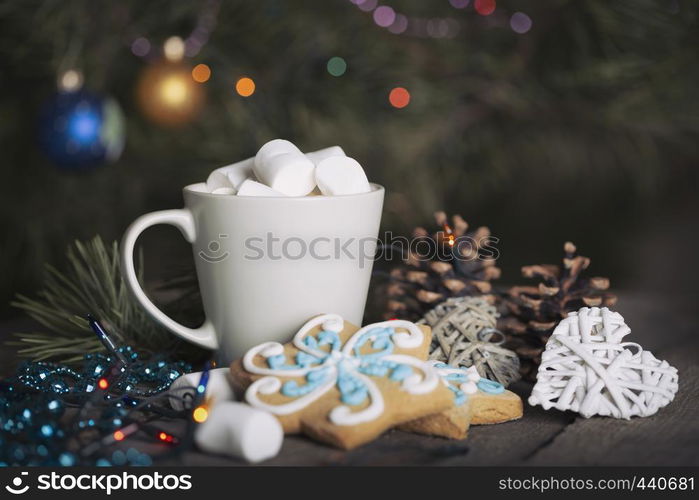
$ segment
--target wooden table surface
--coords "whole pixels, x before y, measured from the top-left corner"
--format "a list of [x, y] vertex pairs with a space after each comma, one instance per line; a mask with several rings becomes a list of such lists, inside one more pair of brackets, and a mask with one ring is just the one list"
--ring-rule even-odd
[[[374, 465], [634, 465], [699, 465], [699, 333], [697, 327], [699, 296], [670, 296], [652, 297], [619, 292], [620, 301], [616, 308], [625, 318], [633, 332], [625, 339], [638, 343], [661, 359], [665, 359], [679, 370], [679, 391], [674, 401], [652, 417], [621, 420], [600, 417], [585, 419], [571, 412], [547, 411], [527, 405], [526, 400], [532, 385], [521, 381], [510, 388], [525, 399], [524, 417], [518, 421], [491, 426], [473, 426], [466, 440], [456, 441], [422, 436], [392, 430], [373, 442], [348, 452], [317, 444], [301, 436], [287, 436], [280, 454], [262, 465], [349, 465], [353, 466]], [[159, 464], [198, 466], [245, 465], [239, 461], [222, 456], [208, 455], [193, 450], [175, 459], [155, 461]], [[133, 446], [156, 455], [161, 448], [138, 438], [124, 441], [124, 446]], [[14, 353], [4, 346], [0, 359], [4, 371], [11, 370], [15, 362]], [[18, 321], [0, 324], [0, 338], [17, 329]], [[180, 422], [162, 422], [165, 427], [177, 430]]]

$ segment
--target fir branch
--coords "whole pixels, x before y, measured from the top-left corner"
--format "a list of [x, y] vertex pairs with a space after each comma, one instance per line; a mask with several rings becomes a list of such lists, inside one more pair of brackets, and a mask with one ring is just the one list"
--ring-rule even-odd
[[[178, 349], [178, 355], [190, 359], [198, 359], [204, 351], [189, 345], [185, 347], [168, 332], [151, 320], [137, 302], [131, 297], [121, 276], [118, 246], [115, 241], [108, 247], [99, 236], [87, 242], [76, 241], [67, 251], [68, 267], [63, 273], [48, 264], [44, 289], [37, 293], [36, 300], [19, 294], [11, 305], [22, 310], [51, 332], [24, 332], [14, 333], [15, 339], [6, 343], [19, 347], [17, 354], [35, 360], [53, 359], [66, 363], [78, 362], [85, 353], [102, 351], [103, 347], [90, 329], [85, 316], [90, 313], [98, 317], [117, 342], [130, 345], [140, 351], [149, 352], [159, 352]], [[142, 256], [139, 254], [139, 268], [142, 272]]]

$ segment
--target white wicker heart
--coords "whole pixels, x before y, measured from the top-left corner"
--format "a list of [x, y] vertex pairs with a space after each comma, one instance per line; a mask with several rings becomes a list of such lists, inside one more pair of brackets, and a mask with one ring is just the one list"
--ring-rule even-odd
[[597, 415], [628, 419], [633, 416], [650, 416], [673, 400], [678, 388], [678, 370], [666, 362], [656, 359], [651, 352], [643, 350], [639, 344], [621, 341], [631, 331], [621, 315], [606, 308], [586, 307], [570, 314], [558, 324], [547, 343], [537, 375], [537, 380], [529, 400], [530, 405], [540, 405], [545, 409], [573, 410], [585, 417]]

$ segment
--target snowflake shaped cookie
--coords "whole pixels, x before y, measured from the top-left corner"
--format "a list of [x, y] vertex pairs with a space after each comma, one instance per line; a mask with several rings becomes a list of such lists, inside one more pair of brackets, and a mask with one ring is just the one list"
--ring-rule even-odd
[[299, 330], [291, 343], [284, 345], [274, 342], [266, 342], [248, 351], [242, 360], [234, 363], [231, 368], [233, 380], [245, 389], [245, 400], [254, 407], [269, 411], [279, 419], [286, 433], [301, 433], [347, 450], [372, 440], [386, 430], [399, 424], [442, 411], [454, 406], [454, 395], [432, 364], [425, 361], [431, 338], [430, 329], [407, 321], [396, 320], [372, 324], [359, 329], [335, 314], [325, 314], [312, 319]]

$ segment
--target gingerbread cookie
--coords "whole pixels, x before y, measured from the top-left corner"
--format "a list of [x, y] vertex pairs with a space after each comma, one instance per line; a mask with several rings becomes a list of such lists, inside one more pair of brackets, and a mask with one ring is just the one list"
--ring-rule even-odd
[[254, 407], [268, 411], [277, 417], [286, 433], [303, 433], [317, 440], [346, 449], [350, 449], [372, 440], [386, 430], [402, 423], [444, 411], [454, 405], [454, 394], [444, 382], [433, 365], [425, 361], [431, 340], [430, 327], [420, 327], [408, 321], [394, 320], [369, 325], [360, 329], [335, 314], [326, 314], [310, 319], [298, 332], [291, 343], [284, 345], [274, 342], [267, 342], [253, 348], [240, 360], [231, 365], [232, 379], [239, 389], [245, 389], [245, 400]]
[[431, 361], [443, 382], [453, 393], [454, 405], [450, 408], [438, 414], [423, 417], [399, 426], [401, 430], [423, 434], [435, 435], [453, 439], [462, 439], [466, 437], [470, 425], [493, 424], [519, 419], [523, 413], [523, 405], [519, 396], [505, 389], [500, 383], [481, 377], [473, 366], [467, 369], [457, 368], [438, 362]]

